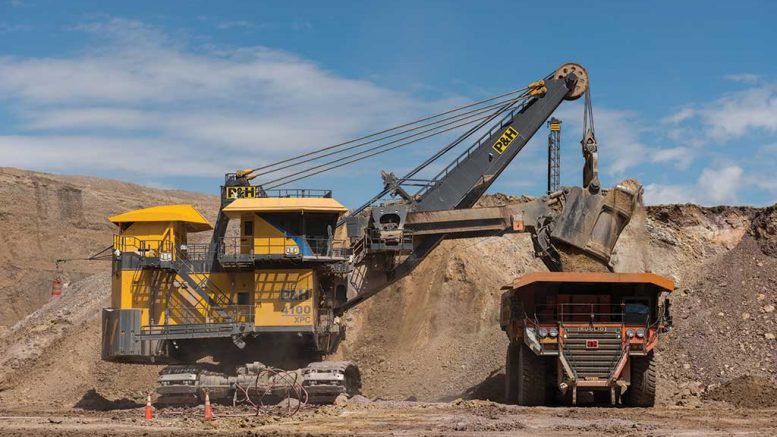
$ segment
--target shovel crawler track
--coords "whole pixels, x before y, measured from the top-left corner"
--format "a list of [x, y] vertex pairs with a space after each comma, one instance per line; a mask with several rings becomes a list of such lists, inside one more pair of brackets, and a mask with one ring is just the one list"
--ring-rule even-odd
[[344, 394], [350, 397], [359, 393], [361, 382], [359, 370], [353, 363], [344, 361], [323, 361], [312, 363], [304, 368], [287, 371], [266, 366], [257, 362], [246, 364], [238, 368], [233, 375], [208, 370], [203, 366], [190, 365], [168, 366], [160, 372], [157, 389], [159, 404], [170, 405], [189, 405], [202, 403], [206, 390], [212, 401], [223, 404], [248, 404], [255, 406], [277, 403], [288, 398], [297, 399], [302, 403], [325, 404], [333, 402], [339, 395]]

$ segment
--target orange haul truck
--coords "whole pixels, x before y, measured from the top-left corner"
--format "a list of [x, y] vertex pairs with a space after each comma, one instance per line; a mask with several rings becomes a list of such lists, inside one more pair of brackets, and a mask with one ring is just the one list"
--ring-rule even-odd
[[651, 273], [604, 273], [543, 272], [527, 274], [515, 280], [513, 284], [504, 287], [501, 305], [500, 324], [510, 340], [506, 363], [506, 401], [523, 405], [543, 405], [559, 400], [576, 404], [580, 392], [592, 393], [594, 401], [645, 407], [654, 405], [656, 380], [654, 353], [659, 335], [669, 330], [671, 326], [667, 296], [674, 288], [672, 281]]

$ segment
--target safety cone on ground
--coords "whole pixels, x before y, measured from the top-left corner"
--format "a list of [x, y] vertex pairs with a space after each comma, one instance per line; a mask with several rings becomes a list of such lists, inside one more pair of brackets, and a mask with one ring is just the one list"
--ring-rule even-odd
[[59, 298], [61, 297], [61, 293], [62, 281], [58, 278], [52, 282], [52, 288], [51, 297], [54, 298]]
[[150, 392], [147, 396], [145, 411], [145, 419], [148, 420], [152, 420], [153, 418], [153, 408], [151, 402], [151, 396]]
[[209, 394], [207, 390], [206, 389], [204, 393], [205, 395], [204, 420], [208, 421], [210, 420], [214, 420], [214, 416], [212, 408], [210, 403]]

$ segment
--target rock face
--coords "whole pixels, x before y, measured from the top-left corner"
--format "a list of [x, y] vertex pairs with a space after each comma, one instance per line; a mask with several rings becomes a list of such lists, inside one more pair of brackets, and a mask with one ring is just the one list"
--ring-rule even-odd
[[[163, 191], [102, 179], [57, 176], [0, 168], [0, 300], [0, 315], [9, 328], [0, 331], [0, 405], [32, 405], [48, 408], [108, 408], [143, 404], [146, 390], [153, 386], [159, 367], [100, 362], [99, 310], [108, 302], [109, 290], [108, 264], [95, 263], [69, 265], [70, 284], [59, 301], [48, 302], [55, 259], [97, 251], [110, 244], [113, 228], [104, 217], [126, 210], [164, 203], [194, 203], [211, 221], [215, 216], [217, 199], [197, 194]], [[634, 217], [618, 243], [613, 261], [616, 271], [651, 271], [674, 279], [678, 288], [671, 298], [675, 325], [659, 349], [659, 401], [667, 405], [696, 405], [706, 399], [741, 404], [741, 386], [759, 387], [757, 393], [772, 393], [777, 379], [777, 310], [777, 257], [774, 250], [776, 208], [700, 207], [691, 204], [652, 207]], [[506, 337], [497, 324], [501, 287], [523, 273], [546, 269], [535, 256], [527, 234], [444, 241], [413, 273], [344, 316], [350, 329], [337, 357], [356, 361], [362, 370], [365, 396], [373, 398], [432, 400], [466, 398], [501, 400]], [[484, 199], [483, 206], [519, 202], [524, 198], [495, 195]]]
[[764, 254], [773, 257], [777, 256], [777, 204], [767, 208], [755, 217], [750, 228], [750, 233], [755, 239]]
[[[106, 217], [125, 211], [162, 204], [192, 203], [208, 218], [215, 218], [218, 202], [216, 197], [193, 193], [155, 189], [127, 183], [97, 178], [55, 175], [0, 167], [0, 405], [23, 405], [31, 402], [43, 406], [68, 408], [77, 404], [86, 408], [106, 408], [144, 399], [144, 391], [153, 385], [159, 368], [108, 363], [100, 361], [100, 310], [110, 302], [110, 263], [76, 261], [65, 263], [60, 274], [64, 282], [62, 299], [51, 301], [51, 280], [56, 277], [55, 260], [62, 258], [82, 258], [110, 246], [115, 228]], [[207, 234], [197, 238], [210, 238]]]
[[[108, 216], [134, 209], [169, 203], [192, 203], [210, 219], [214, 217], [217, 209], [217, 198], [195, 193], [155, 189], [132, 184], [99, 178], [55, 175], [0, 167], [0, 327], [7, 327], [38, 308], [49, 299], [51, 282], [56, 275], [55, 260], [62, 258], [82, 258], [109, 246], [116, 227], [107, 221]], [[107, 271], [110, 267], [104, 262], [73, 261], [63, 265], [65, 284], [98, 272]]]
[[[695, 263], [685, 260], [688, 264], [677, 268], [681, 280], [678, 291], [672, 296], [673, 311], [675, 324], [672, 332], [661, 346], [660, 364], [662, 396], [676, 395], [678, 385], [699, 382], [710, 389], [733, 380], [750, 381], [754, 379], [773, 385], [777, 380], [777, 343], [774, 339], [777, 323], [773, 310], [777, 297], [777, 257], [762, 249], [770, 243], [764, 241], [765, 229], [776, 225], [773, 207], [756, 211], [749, 211], [750, 220], [732, 221], [740, 227], [734, 234], [740, 235], [739, 242], [733, 242], [729, 235], [733, 230], [723, 232], [724, 251], [711, 255], [705, 254]], [[734, 389], [719, 391], [717, 400], [729, 393], [740, 393]], [[714, 239], [704, 248], [713, 249], [718, 240]], [[668, 404], [677, 399], [664, 398]]]

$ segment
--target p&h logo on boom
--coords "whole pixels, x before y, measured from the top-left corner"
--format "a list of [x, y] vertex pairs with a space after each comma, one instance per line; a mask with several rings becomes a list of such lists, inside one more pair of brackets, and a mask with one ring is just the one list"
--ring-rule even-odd
[[492, 147], [495, 151], [501, 155], [512, 143], [519, 135], [518, 131], [511, 126], [510, 125], [495, 143]]

